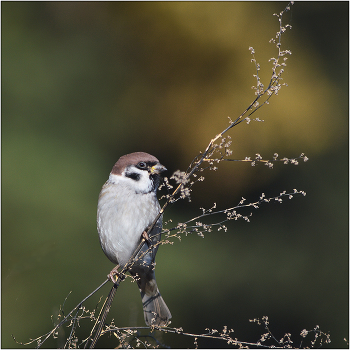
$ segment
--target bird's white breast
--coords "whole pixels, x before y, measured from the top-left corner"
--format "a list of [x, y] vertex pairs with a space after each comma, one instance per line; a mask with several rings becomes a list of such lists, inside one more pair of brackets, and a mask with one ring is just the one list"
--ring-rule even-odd
[[98, 203], [97, 219], [97, 223], [101, 246], [103, 250], [109, 259], [116, 264], [125, 265], [140, 242], [142, 232], [152, 223], [160, 211], [160, 207], [155, 192], [143, 193], [136, 193], [134, 188], [124, 178], [120, 181], [107, 181], [101, 190]]

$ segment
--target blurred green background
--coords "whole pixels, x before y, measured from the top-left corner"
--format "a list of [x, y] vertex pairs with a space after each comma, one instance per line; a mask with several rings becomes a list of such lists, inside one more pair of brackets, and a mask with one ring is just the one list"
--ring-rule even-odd
[[[18, 347], [11, 335], [24, 342], [52, 329], [51, 315], [55, 315], [68, 293], [72, 291], [65, 305], [66, 313], [101, 283], [113, 266], [101, 251], [96, 230], [96, 207], [98, 194], [115, 161], [126, 152], [143, 151], [153, 154], [169, 169], [168, 175], [178, 169], [185, 170], [194, 156], [219, 132], [228, 125], [227, 115], [234, 119], [254, 100], [254, 68], [248, 47], [253, 45], [265, 85], [272, 70], [268, 58], [276, 56], [276, 48], [268, 42], [278, 30], [278, 19], [271, 15], [287, 6], [284, 2], [2, 2], [2, 347]], [[239, 159], [259, 153], [269, 159], [275, 151], [282, 157], [294, 157], [304, 152], [311, 160], [298, 166], [276, 164], [273, 170], [261, 165], [254, 168], [247, 163], [222, 163], [218, 171], [205, 174], [206, 180], [193, 187], [192, 203], [180, 202], [166, 210], [165, 220], [184, 221], [200, 213], [199, 207], [210, 207], [215, 201], [219, 209], [236, 205], [243, 195], [249, 201], [256, 201], [263, 191], [268, 197], [297, 188], [308, 193], [281, 204], [271, 203], [254, 212], [250, 222], [231, 222], [228, 232], [207, 233], [204, 239], [191, 235], [172, 245], [162, 246], [157, 255], [157, 279], [161, 292], [173, 315], [172, 325], [194, 333], [203, 333], [206, 328], [222, 330], [224, 324], [233, 329], [238, 340], [255, 342], [264, 331], [247, 320], [269, 315], [271, 329], [279, 340], [288, 331], [298, 347], [301, 329], [319, 327], [331, 335], [331, 347], [347, 347], [344, 337], [348, 336], [348, 2], [296, 2], [284, 19], [294, 27], [282, 39], [284, 48], [292, 51], [283, 78], [288, 85], [255, 115], [266, 122], [243, 124], [231, 130], [233, 157]], [[119, 289], [109, 317], [119, 326], [144, 326], [140, 297], [136, 285], [127, 280]], [[193, 339], [163, 334], [162, 339], [170, 347], [193, 347]], [[85, 305], [94, 308], [100, 296], [107, 296], [110, 283]], [[117, 345], [114, 337], [104, 337], [98, 345], [103, 348]], [[225, 343], [199, 342], [200, 347], [224, 347]], [[78, 329], [84, 337], [93, 324], [87, 322]], [[48, 342], [46, 346], [62, 346], [60, 340]]]

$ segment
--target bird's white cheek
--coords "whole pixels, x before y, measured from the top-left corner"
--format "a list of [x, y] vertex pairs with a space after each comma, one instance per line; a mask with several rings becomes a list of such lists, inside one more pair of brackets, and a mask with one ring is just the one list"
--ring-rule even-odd
[[121, 186], [125, 186], [129, 187], [130, 191], [137, 193], [148, 193], [152, 191], [153, 189], [153, 185], [152, 180], [151, 180], [147, 171], [143, 171], [137, 170], [140, 176], [139, 180], [135, 180], [128, 177], [124, 176], [124, 171], [122, 176], [113, 174], [111, 173], [109, 177], [109, 181], [114, 184], [117, 184]]
[[153, 192], [153, 184], [149, 176], [148, 172], [142, 170], [140, 178], [138, 181], [134, 181], [134, 189], [136, 194], [143, 194], [150, 193], [152, 190]]

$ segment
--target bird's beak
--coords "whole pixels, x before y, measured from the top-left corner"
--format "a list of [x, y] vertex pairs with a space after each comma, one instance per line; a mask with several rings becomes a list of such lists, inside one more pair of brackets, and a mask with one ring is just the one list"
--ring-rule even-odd
[[167, 170], [162, 164], [159, 163], [151, 167], [151, 174], [155, 174], [153, 173], [159, 174]]

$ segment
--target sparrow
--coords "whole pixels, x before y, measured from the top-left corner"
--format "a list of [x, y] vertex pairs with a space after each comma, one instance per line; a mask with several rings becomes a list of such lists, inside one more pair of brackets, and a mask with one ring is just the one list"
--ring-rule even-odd
[[146, 240], [129, 270], [130, 274], [135, 278], [141, 294], [144, 316], [146, 325], [166, 326], [172, 316], [160, 293], [156, 282], [154, 269], [155, 259], [159, 244], [162, 227], [162, 215], [147, 236], [147, 231], [161, 210], [156, 194], [161, 178], [161, 173], [166, 170], [156, 157], [144, 152], [135, 152], [120, 157], [113, 167], [108, 179], [102, 188], [98, 198], [97, 217], [97, 227], [100, 243], [103, 251], [110, 261], [117, 265], [107, 277], [115, 283], [114, 275], [116, 275], [118, 267], [122, 267], [127, 263], [142, 240]]

